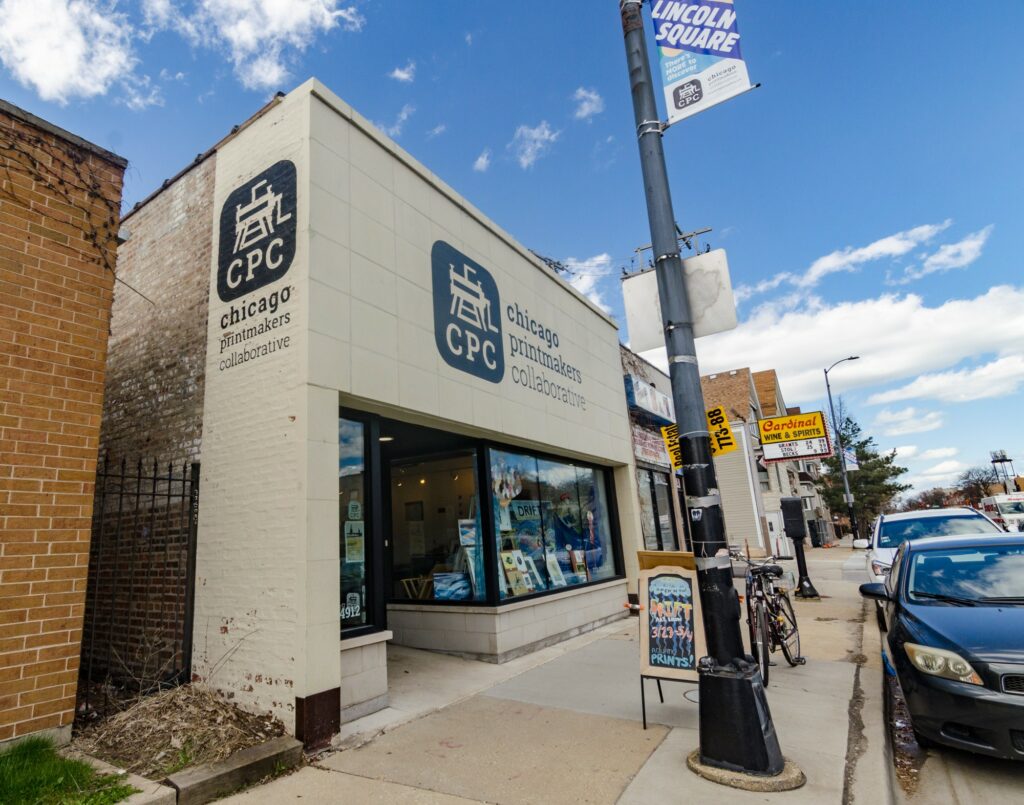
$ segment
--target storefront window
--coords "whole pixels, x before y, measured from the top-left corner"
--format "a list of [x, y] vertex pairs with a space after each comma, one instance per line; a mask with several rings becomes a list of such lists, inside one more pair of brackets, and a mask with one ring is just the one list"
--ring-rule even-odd
[[644, 469], [637, 469], [637, 480], [641, 512], [641, 523], [645, 546], [649, 550], [678, 550], [678, 543], [670, 497], [670, 479], [667, 473]]
[[612, 548], [610, 515], [603, 471], [525, 455], [493, 450], [491, 454], [492, 496], [498, 556], [499, 597], [513, 597], [610, 578], [616, 573]]
[[482, 532], [475, 470], [476, 458], [475, 450], [436, 458], [392, 461], [391, 472], [392, 594], [395, 599], [447, 601], [480, 601], [486, 598]]
[[341, 629], [354, 628], [368, 624], [366, 578], [367, 540], [365, 427], [364, 423], [352, 420], [339, 419], [339, 478], [341, 585]]

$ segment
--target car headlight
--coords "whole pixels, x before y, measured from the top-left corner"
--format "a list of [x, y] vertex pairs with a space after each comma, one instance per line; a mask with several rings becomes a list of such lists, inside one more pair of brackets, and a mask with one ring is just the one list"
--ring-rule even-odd
[[890, 572], [891, 566], [890, 564], [886, 564], [877, 560], [871, 560], [871, 568], [873, 575], [880, 576], [886, 575]]
[[908, 642], [904, 644], [904, 648], [915, 667], [924, 673], [969, 684], [982, 685], [982, 680], [969, 663], [955, 652]]

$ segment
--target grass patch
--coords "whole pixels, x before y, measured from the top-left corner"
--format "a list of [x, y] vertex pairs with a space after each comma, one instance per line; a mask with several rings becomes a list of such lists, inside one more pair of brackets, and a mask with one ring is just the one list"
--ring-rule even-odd
[[0, 753], [0, 803], [7, 805], [112, 805], [125, 799], [138, 790], [124, 783], [120, 776], [112, 774], [101, 774], [85, 761], [69, 759], [58, 754], [52, 742], [44, 738], [28, 738], [13, 745]]

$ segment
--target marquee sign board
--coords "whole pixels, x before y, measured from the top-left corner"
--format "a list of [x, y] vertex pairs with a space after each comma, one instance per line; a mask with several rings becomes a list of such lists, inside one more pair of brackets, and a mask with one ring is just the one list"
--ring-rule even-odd
[[766, 462], [813, 458], [826, 458], [833, 454], [829, 435], [822, 412], [808, 412], [797, 414], [761, 419], [757, 423], [764, 456]]
[[698, 681], [697, 661], [707, 653], [696, 570], [673, 566], [662, 566], [641, 571], [639, 577], [641, 676], [694, 682]]

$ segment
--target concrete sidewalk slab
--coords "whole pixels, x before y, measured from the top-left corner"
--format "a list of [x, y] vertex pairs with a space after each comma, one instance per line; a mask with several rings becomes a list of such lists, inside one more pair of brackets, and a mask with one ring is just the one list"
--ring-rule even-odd
[[580, 803], [614, 803], [668, 733], [665, 727], [654, 725], [644, 732], [639, 723], [487, 696], [478, 696], [403, 726], [376, 739], [372, 744], [329, 756], [319, 764], [323, 768], [503, 805], [574, 805]]
[[478, 802], [422, 789], [311, 767], [307, 767], [294, 774], [280, 778], [260, 787], [220, 800], [231, 805], [278, 805], [282, 803], [356, 803], [360, 805], [465, 805]]

